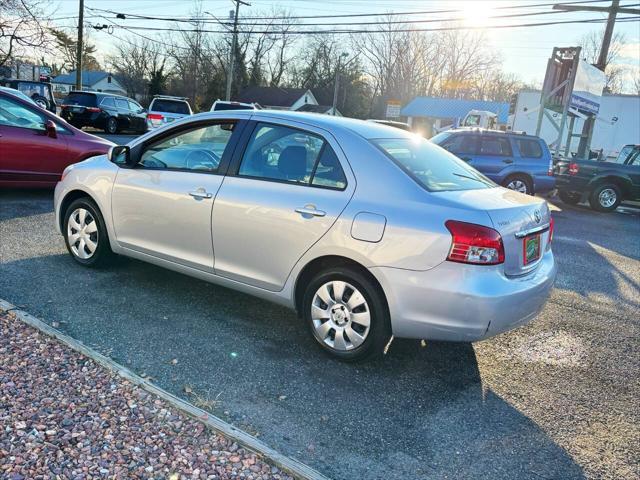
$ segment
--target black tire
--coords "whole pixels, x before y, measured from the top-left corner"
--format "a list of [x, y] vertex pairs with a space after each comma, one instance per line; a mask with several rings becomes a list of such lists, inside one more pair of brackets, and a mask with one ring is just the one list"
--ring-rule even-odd
[[118, 126], [117, 119], [114, 117], [109, 117], [106, 122], [105, 127], [105, 132], [109, 134], [116, 134], [118, 131]]
[[622, 200], [622, 191], [616, 184], [610, 183], [605, 183], [595, 187], [589, 197], [589, 202], [592, 209], [602, 212], [612, 212], [618, 207]]
[[565, 203], [570, 205], [574, 205], [578, 204], [581, 198], [581, 193], [563, 191], [559, 191], [558, 194], [559, 198]]
[[[304, 295], [302, 305], [302, 316], [313, 337], [323, 350], [338, 359], [349, 362], [362, 361], [381, 354], [391, 335], [390, 317], [384, 295], [380, 287], [366, 275], [355, 269], [347, 267], [337, 266], [320, 272], [314, 276], [307, 286]], [[356, 346], [346, 337], [351, 346], [350, 350], [339, 350], [329, 345], [318, 336], [312, 315], [312, 307], [318, 289], [327, 283], [336, 281], [345, 282], [359, 291], [367, 303], [348, 311], [347, 316], [368, 311], [370, 320], [369, 329], [362, 343]], [[351, 336], [355, 330], [358, 334], [363, 333], [363, 327], [349, 318], [346, 326], [352, 329]], [[348, 309], [348, 303], [354, 293], [348, 286], [344, 289], [342, 300]], [[331, 341], [331, 331], [335, 341], [336, 329], [330, 328], [326, 337]], [[335, 320], [327, 320], [321, 324], [330, 324]], [[342, 306], [337, 303], [332, 307]], [[327, 303], [327, 310], [331, 308]]]
[[[88, 197], [82, 197], [72, 202], [64, 213], [63, 230], [63, 234], [68, 252], [76, 262], [86, 267], [97, 268], [108, 266], [113, 260], [115, 256], [110, 247], [108, 235], [103, 217], [98, 207], [93, 200]], [[95, 250], [91, 252], [88, 246], [82, 247], [85, 255], [89, 255], [85, 258], [81, 258], [79, 252], [82, 245], [81, 240], [76, 241], [72, 246], [70, 242], [69, 232], [76, 233], [78, 229], [69, 229], [69, 223], [72, 217], [79, 209], [83, 209], [91, 215], [96, 226], [95, 235], [92, 233], [83, 233], [88, 237], [96, 244]], [[88, 224], [89, 215], [86, 215], [85, 220]], [[78, 223], [77, 214], [74, 220]], [[77, 251], [75, 253], [72, 247]]]
[[30, 98], [39, 106], [45, 110], [49, 110], [50, 105], [48, 100], [44, 97], [40, 95], [36, 94], [35, 94]]
[[524, 184], [525, 191], [520, 192], [529, 195], [534, 195], [533, 188], [531, 179], [525, 175], [519, 174], [509, 175], [502, 183], [502, 187], [503, 186], [510, 189], [517, 190], [509, 185], [515, 185], [519, 181], [523, 186]]

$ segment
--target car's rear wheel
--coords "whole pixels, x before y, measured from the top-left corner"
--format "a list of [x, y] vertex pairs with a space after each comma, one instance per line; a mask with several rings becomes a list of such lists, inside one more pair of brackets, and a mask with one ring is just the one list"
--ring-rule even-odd
[[72, 202], [67, 209], [64, 217], [63, 232], [67, 249], [74, 260], [84, 266], [91, 267], [102, 267], [110, 263], [114, 255], [110, 248], [108, 236], [104, 220], [97, 205], [87, 197], [83, 197]]
[[517, 191], [524, 194], [533, 194], [533, 188], [531, 182], [529, 178], [523, 175], [512, 175], [503, 181], [502, 185], [507, 188], [513, 190]]
[[118, 130], [118, 125], [117, 120], [115, 117], [111, 117], [107, 119], [105, 127], [105, 132], [109, 134], [116, 134]]
[[622, 193], [619, 187], [615, 184], [605, 183], [594, 188], [589, 198], [589, 202], [592, 208], [595, 210], [603, 212], [610, 212], [615, 210], [622, 201]]
[[579, 203], [581, 196], [579, 193], [573, 192], [559, 191], [558, 194], [560, 198], [564, 203], [572, 205]]
[[380, 287], [358, 270], [346, 267], [334, 267], [319, 273], [313, 278], [306, 288], [303, 301], [303, 314], [314, 338], [326, 352], [344, 361], [360, 361], [381, 353], [390, 337], [390, 322], [388, 310]]

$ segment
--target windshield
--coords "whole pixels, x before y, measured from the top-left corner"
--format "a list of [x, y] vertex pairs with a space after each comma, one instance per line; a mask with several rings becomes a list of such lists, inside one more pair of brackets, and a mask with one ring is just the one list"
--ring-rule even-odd
[[160, 112], [178, 114], [190, 115], [191, 111], [188, 102], [177, 100], [155, 99], [150, 110]]
[[496, 186], [493, 182], [458, 158], [423, 138], [405, 139], [379, 139], [371, 141], [416, 181], [426, 189], [433, 192], [442, 191], [452, 191], [491, 188]]

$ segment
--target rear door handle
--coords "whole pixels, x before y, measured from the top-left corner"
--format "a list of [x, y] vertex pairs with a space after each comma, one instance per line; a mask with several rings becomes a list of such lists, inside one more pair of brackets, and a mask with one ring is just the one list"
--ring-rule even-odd
[[194, 191], [189, 192], [189, 195], [197, 199], [208, 199], [212, 198], [212, 194], [207, 192], [203, 189], [199, 189]]
[[325, 211], [318, 210], [311, 206], [306, 206], [302, 208], [297, 208], [296, 207], [295, 212], [302, 214], [304, 216], [310, 216], [323, 217], [327, 214], [326, 213]]
[[504, 158], [503, 163], [508, 164], [512, 164], [515, 162], [511, 159], [505, 159]]

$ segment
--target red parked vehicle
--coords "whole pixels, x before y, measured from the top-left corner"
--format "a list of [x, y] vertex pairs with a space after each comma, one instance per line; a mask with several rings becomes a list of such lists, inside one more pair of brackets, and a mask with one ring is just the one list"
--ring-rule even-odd
[[114, 144], [108, 141], [81, 131], [73, 127], [57, 116], [3, 89], [0, 93], [0, 187], [53, 187], [60, 179], [62, 172], [68, 165], [79, 162], [96, 155], [105, 154]]

